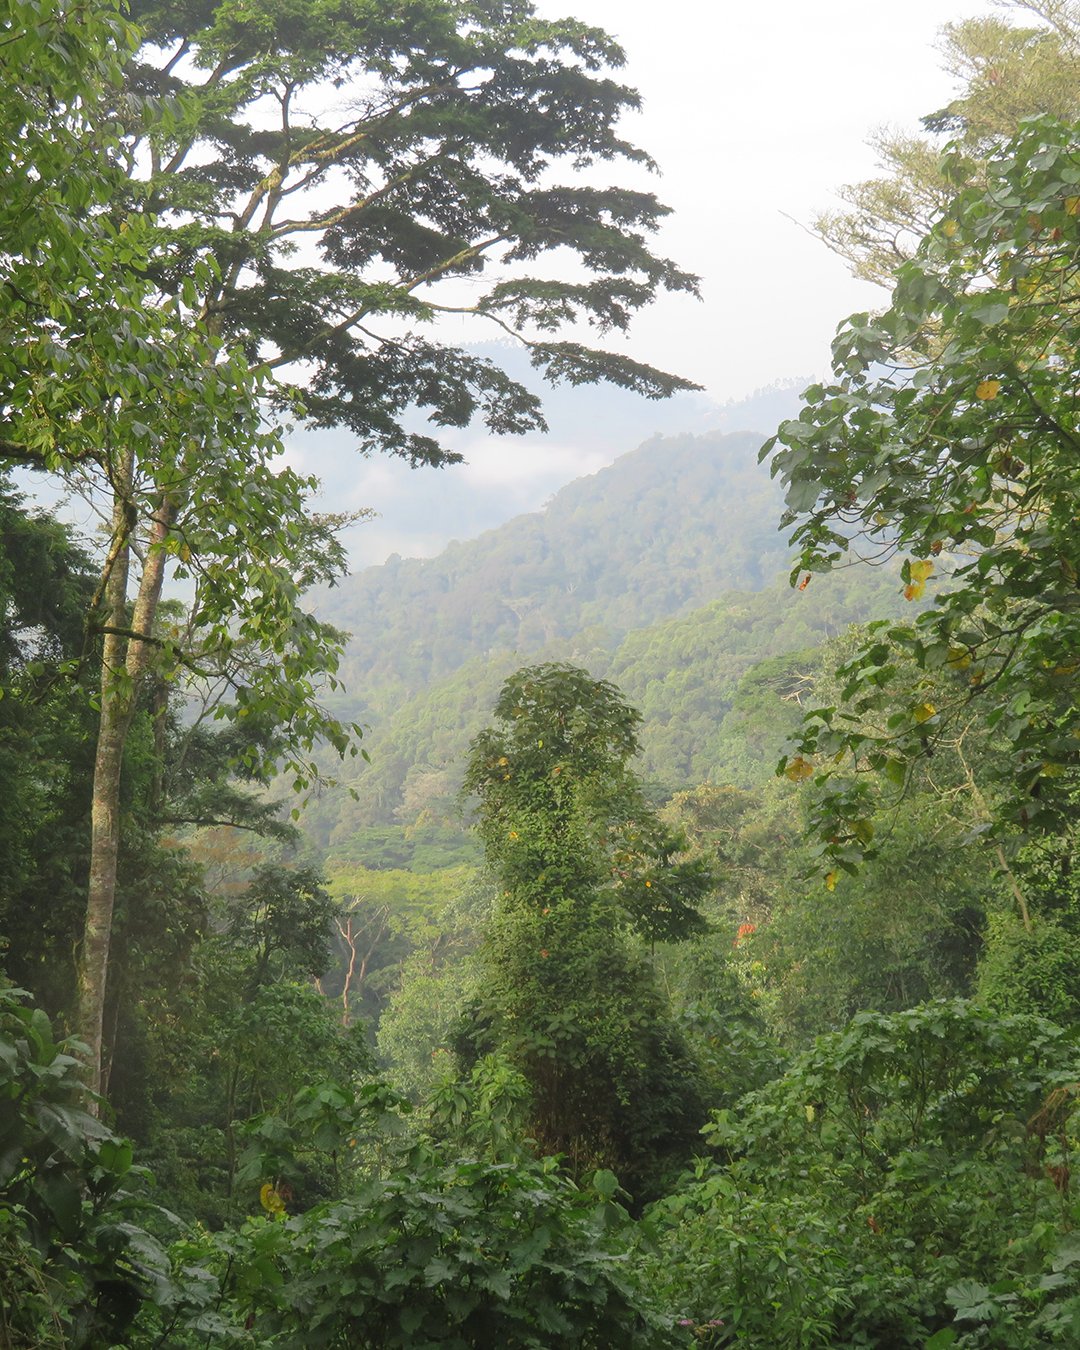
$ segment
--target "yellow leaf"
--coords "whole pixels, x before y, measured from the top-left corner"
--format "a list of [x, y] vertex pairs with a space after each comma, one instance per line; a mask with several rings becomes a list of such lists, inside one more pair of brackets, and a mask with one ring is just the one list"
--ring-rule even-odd
[[800, 755], [789, 761], [784, 771], [785, 776], [792, 782], [801, 782], [813, 775], [814, 771], [813, 762]]
[[838, 874], [834, 871], [828, 873], [825, 879], [825, 885], [827, 890], [831, 892], [835, 890], [838, 878]]
[[912, 581], [916, 583], [923, 582], [933, 573], [934, 565], [932, 560], [922, 560], [909, 562], [909, 573]]
[[948, 219], [944, 221], [942, 229], [945, 236], [951, 239], [957, 234], [958, 228], [958, 223], [952, 219]]
[[925, 582], [919, 582], [906, 585], [903, 592], [905, 599], [911, 601], [921, 598], [925, 591]]
[[982, 401], [989, 401], [995, 399], [998, 395], [1001, 387], [1000, 381], [993, 379], [988, 379], [980, 382], [976, 388], [976, 397]]
[[262, 1206], [268, 1213], [275, 1214], [283, 1213], [285, 1208], [284, 1200], [271, 1182], [263, 1184], [260, 1190], [260, 1202]]
[[1073, 216], [1080, 214], [1080, 196], [1070, 196], [1064, 199], [1064, 206], [1067, 213]]
[[972, 662], [972, 657], [969, 651], [961, 646], [950, 646], [946, 660], [946, 665], [951, 669], [959, 671], [968, 669]]
[[936, 707], [931, 703], [925, 702], [916, 706], [913, 710], [913, 716], [915, 721], [920, 724], [925, 722], [936, 715]]

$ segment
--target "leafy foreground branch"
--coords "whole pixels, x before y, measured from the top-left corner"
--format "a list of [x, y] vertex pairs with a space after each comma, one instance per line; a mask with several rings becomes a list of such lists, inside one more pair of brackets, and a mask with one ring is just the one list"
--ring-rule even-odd
[[[784, 482], [798, 560], [791, 581], [801, 584], [855, 556], [900, 556], [905, 597], [914, 601], [937, 584], [935, 603], [909, 624], [873, 625], [870, 641], [844, 667], [840, 702], [808, 711], [797, 744], [782, 766], [792, 779], [814, 778], [819, 793], [815, 827], [831, 874], [855, 868], [869, 850], [870, 772], [902, 789], [915, 765], [973, 717], [993, 733], [999, 748], [992, 825], [999, 835], [1008, 824], [1046, 836], [1071, 820], [1080, 776], [1080, 744], [1074, 731], [1080, 644], [1080, 552], [1076, 527], [1080, 433], [1076, 400], [1080, 339], [1076, 258], [1080, 237], [1080, 127], [1045, 118], [1030, 122], [986, 164], [986, 180], [963, 188], [896, 276], [891, 305], [882, 316], [856, 315], [843, 326], [834, 344], [834, 382], [807, 390], [805, 407], [763, 450]], [[958, 150], [945, 160], [945, 173], [962, 186], [971, 168]], [[915, 665], [918, 681], [897, 678], [905, 661]]]

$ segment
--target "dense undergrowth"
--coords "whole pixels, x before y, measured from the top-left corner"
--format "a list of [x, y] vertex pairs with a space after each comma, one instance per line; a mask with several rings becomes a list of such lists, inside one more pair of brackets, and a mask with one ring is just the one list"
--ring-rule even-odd
[[[778, 1078], [710, 1117], [696, 1160], [670, 1192], [633, 1220], [616, 1177], [605, 1169], [574, 1181], [555, 1158], [539, 1158], [517, 1127], [521, 1081], [496, 1061], [418, 1123], [405, 1100], [382, 1084], [311, 1086], [297, 1093], [283, 1116], [263, 1115], [247, 1123], [240, 1177], [243, 1216], [216, 1231], [178, 1219], [127, 1143], [83, 1109], [73, 1047], [54, 1041], [48, 1019], [10, 989], [0, 996], [0, 1343], [7, 1347], [194, 1346], [445, 1347], [723, 1347], [1026, 1347], [1074, 1344], [1080, 1329], [1080, 1210], [1069, 1175], [1077, 1166], [1080, 1054], [1062, 1029], [1035, 1017], [1001, 1016], [963, 1001], [942, 1001], [894, 1015], [860, 1014], [845, 1031], [822, 1037]], [[309, 1205], [316, 1174], [336, 1189]]]

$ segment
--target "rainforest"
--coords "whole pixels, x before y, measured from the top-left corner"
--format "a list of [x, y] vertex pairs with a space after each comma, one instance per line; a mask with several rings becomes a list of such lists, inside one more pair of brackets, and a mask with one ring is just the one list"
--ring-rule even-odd
[[[821, 207], [801, 201], [794, 234], [865, 303], [846, 318], [840, 301], [801, 370], [777, 365], [758, 387], [723, 382], [756, 329], [704, 356], [688, 317], [630, 340], [650, 314], [714, 313], [751, 260], [717, 247], [679, 263], [656, 165], [634, 129], [667, 126], [602, 0], [580, 0], [580, 17], [525, 0], [3, 0], [0, 58], [0, 1350], [201, 1348], [1011, 1350], [1080, 1344], [1080, 269], [1080, 4], [1051, 0], [951, 7], [938, 41], [950, 95], [907, 130], [872, 131], [877, 165]], [[739, 153], [709, 130], [718, 231], [755, 232]], [[760, 269], [758, 320], [797, 331], [800, 289]], [[727, 96], [684, 80], [681, 134], [720, 126]], [[694, 44], [680, 0], [659, 43]], [[778, 4], [777, 61], [801, 9]]]

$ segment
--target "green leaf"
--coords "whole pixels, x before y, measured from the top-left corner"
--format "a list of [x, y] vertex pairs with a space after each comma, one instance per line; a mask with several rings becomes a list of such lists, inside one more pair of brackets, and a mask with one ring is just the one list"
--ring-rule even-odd
[[82, 1200], [79, 1186], [75, 1180], [59, 1172], [47, 1172], [38, 1176], [33, 1187], [44, 1201], [53, 1217], [62, 1236], [68, 1242], [75, 1241], [81, 1229], [82, 1213]]
[[946, 1289], [946, 1299], [954, 1309], [956, 1320], [985, 1321], [991, 1320], [998, 1308], [989, 1288], [973, 1280], [962, 1280]]
[[1007, 300], [985, 300], [971, 307], [968, 312], [980, 323], [986, 326], [990, 326], [998, 324], [1008, 317], [1010, 308]]
[[1051, 1260], [1051, 1270], [1055, 1272], [1063, 1271], [1080, 1261], [1080, 1232], [1074, 1232], [1066, 1235], [1058, 1242]]
[[605, 1200], [613, 1200], [620, 1190], [617, 1177], [610, 1170], [602, 1169], [593, 1174], [592, 1187]]
[[130, 1141], [117, 1139], [104, 1139], [98, 1144], [96, 1152], [97, 1160], [102, 1167], [116, 1176], [124, 1176], [130, 1170], [133, 1160], [133, 1149]]

